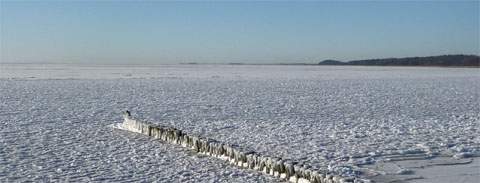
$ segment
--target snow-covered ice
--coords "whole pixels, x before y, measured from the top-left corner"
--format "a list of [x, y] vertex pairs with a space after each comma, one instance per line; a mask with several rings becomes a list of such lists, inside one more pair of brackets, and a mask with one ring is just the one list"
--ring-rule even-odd
[[375, 163], [438, 157], [457, 159], [479, 156], [480, 152], [480, 70], [473, 68], [302, 66], [200, 65], [110, 66], [10, 64], [1, 64], [0, 69], [0, 154], [0, 182], [33, 180], [38, 181], [60, 180], [81, 181], [139, 181], [208, 181], [244, 182], [275, 181], [258, 173], [234, 167], [214, 158], [192, 155], [190, 151], [136, 134], [112, 129], [108, 125], [121, 122], [121, 112], [128, 109], [138, 118], [175, 127], [188, 132], [239, 145], [265, 154], [309, 163], [343, 175], [365, 177], [382, 173], [369, 167]]

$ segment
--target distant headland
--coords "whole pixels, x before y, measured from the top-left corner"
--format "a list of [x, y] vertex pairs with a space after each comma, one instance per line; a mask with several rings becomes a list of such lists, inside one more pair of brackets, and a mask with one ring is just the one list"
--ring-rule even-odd
[[353, 65], [376, 66], [461, 66], [476, 67], [480, 67], [480, 57], [476, 55], [442, 55], [438, 56], [416, 57], [394, 58], [371, 59], [361, 60], [356, 60], [344, 62], [335, 60], [326, 60], [322, 61], [317, 65]]

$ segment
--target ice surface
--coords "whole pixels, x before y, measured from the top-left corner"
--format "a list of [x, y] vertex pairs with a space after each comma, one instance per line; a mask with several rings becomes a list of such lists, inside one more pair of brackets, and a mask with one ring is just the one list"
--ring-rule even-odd
[[364, 176], [362, 166], [378, 162], [442, 156], [461, 158], [480, 155], [479, 116], [480, 70], [472, 68], [369, 67], [317, 66], [248, 66], [212, 65], [167, 65], [138, 67], [122, 66], [23, 65], [0, 65], [0, 165], [0, 182], [32, 180], [36, 181], [51, 180], [90, 181], [94, 180], [117, 181], [125, 180], [196, 181], [221, 181], [238, 182], [275, 181], [254, 172], [235, 168], [212, 158], [190, 155], [188, 151], [135, 134], [113, 130], [106, 126], [122, 121], [120, 112], [129, 109], [140, 119], [176, 127], [185, 131], [240, 145], [268, 155], [302, 161], [346, 175]]
[[[385, 171], [383, 175], [373, 177], [373, 180], [377, 182], [388, 182], [392, 183], [397, 182], [424, 183], [446, 183], [459, 182], [472, 183], [477, 182], [480, 175], [480, 165], [479, 158], [471, 159], [453, 159], [449, 157], [437, 157], [439, 158], [420, 160], [410, 160], [394, 162], [380, 162], [370, 166], [369, 168]], [[397, 174], [399, 173], [406, 173], [404, 174]]]

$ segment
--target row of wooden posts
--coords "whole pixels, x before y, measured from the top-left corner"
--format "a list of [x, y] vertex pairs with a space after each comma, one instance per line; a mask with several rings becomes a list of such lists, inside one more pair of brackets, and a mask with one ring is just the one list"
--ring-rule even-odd
[[124, 122], [121, 124], [123, 129], [143, 134], [172, 144], [176, 144], [193, 150], [199, 153], [222, 159], [240, 167], [259, 171], [290, 182], [301, 183], [307, 182], [312, 183], [332, 183], [355, 182], [364, 182], [359, 179], [336, 176], [327, 173], [323, 170], [316, 170], [307, 165], [302, 163], [285, 160], [281, 158], [265, 156], [253, 151], [243, 151], [238, 146], [224, 143], [214, 140], [190, 135], [178, 129], [149, 123], [133, 119], [127, 110], [124, 114]]

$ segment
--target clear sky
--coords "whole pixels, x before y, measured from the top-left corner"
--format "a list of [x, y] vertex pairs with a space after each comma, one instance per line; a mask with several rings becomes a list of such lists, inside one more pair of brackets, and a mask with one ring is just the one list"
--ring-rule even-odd
[[480, 54], [479, 17], [480, 1], [457, 1], [429, 2], [424, 1], [338, 2], [155, 2], [110, 2], [102, 1], [52, 2], [42, 1], [28, 2], [0, 0], [1, 40], [1, 62], [10, 62], [88, 63], [184, 63], [188, 62], [211, 63], [228, 63], [233, 62], [256, 63], [313, 63], [326, 59], [350, 60], [372, 58], [419, 56], [450, 54]]

